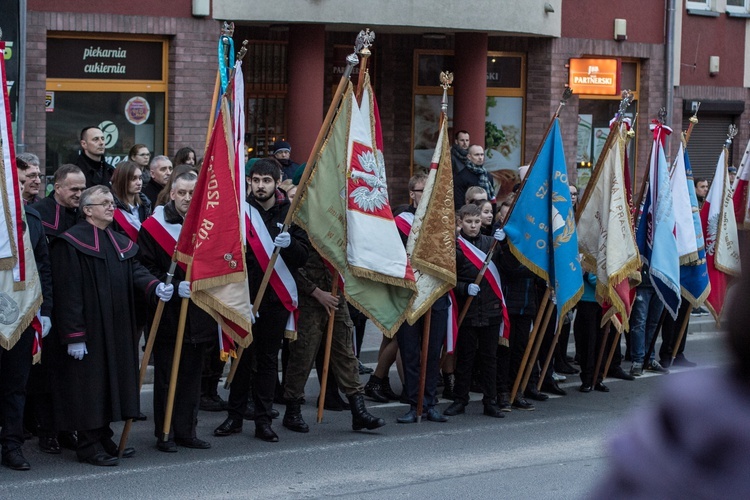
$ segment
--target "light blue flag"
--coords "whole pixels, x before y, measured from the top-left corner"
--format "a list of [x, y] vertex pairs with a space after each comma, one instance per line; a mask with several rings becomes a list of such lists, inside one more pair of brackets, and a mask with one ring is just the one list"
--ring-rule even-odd
[[567, 176], [567, 171], [558, 119], [555, 119], [537, 160], [529, 169], [523, 188], [518, 194], [515, 206], [504, 227], [511, 251], [519, 261], [544, 280], [555, 290], [558, 320], [577, 303], [583, 292], [582, 272], [578, 258], [578, 241]]
[[648, 265], [648, 270], [651, 283], [668, 312], [675, 320], [681, 303], [680, 286], [680, 273], [679, 256], [675, 234], [675, 221], [672, 194], [670, 188], [668, 166], [663, 147], [666, 130], [660, 125], [655, 126], [649, 178], [649, 189], [645, 197], [644, 206], [636, 237], [643, 263]]
[[684, 152], [684, 160], [687, 182], [688, 191], [690, 198], [698, 251], [698, 260], [694, 262], [688, 263], [680, 266], [680, 280], [682, 295], [686, 299], [695, 307], [700, 306], [708, 296], [710, 289], [710, 284], [706, 261], [705, 246], [700, 217], [692, 170], [687, 149]]

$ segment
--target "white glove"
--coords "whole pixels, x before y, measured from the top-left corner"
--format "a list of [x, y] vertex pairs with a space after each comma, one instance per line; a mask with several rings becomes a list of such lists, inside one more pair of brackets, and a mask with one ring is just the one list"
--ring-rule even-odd
[[472, 283], [468, 285], [468, 295], [471, 296], [475, 296], [479, 293], [480, 289], [479, 285]]
[[255, 312], [254, 314], [251, 314], [251, 324], [253, 325], [255, 324], [257, 319], [259, 316], [259, 312]]
[[172, 298], [174, 290], [174, 286], [171, 284], [168, 285], [163, 283], [159, 283], [156, 288], [155, 293], [160, 300], [167, 302]]
[[40, 316], [40, 320], [42, 329], [42, 338], [46, 337], [48, 334], [51, 328], [51, 319], [47, 316]]
[[89, 354], [88, 353], [85, 342], [81, 342], [77, 343], [72, 343], [68, 345], [68, 349], [67, 351], [70, 356], [77, 360], [82, 360], [85, 354]]
[[499, 229], [498, 229], [494, 232], [493, 237], [498, 241], [502, 241], [506, 238], [506, 234], [502, 228], [501, 228]]
[[178, 286], [178, 293], [179, 297], [184, 298], [190, 298], [191, 294], [190, 286], [190, 282], [188, 281], [181, 281]]
[[287, 232], [280, 232], [276, 237], [273, 242], [275, 246], [282, 248], [286, 248], [290, 246], [291, 242], [291, 235]]

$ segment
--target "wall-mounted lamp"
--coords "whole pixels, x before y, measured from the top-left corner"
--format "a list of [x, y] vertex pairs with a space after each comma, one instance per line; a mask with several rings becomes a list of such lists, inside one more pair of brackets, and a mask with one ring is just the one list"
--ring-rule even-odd
[[710, 76], [715, 76], [719, 73], [720, 67], [720, 57], [718, 56], [710, 56], [709, 61], [709, 72]]
[[547, 1], [544, 5], [544, 12], [547, 14], [554, 13], [555, 11], [553, 6], [548, 2]]
[[617, 41], [623, 41], [627, 40], [627, 19], [614, 19], [614, 39]]
[[210, 0], [192, 0], [192, 16], [197, 17], [206, 17], [210, 15], [210, 10], [211, 4]]

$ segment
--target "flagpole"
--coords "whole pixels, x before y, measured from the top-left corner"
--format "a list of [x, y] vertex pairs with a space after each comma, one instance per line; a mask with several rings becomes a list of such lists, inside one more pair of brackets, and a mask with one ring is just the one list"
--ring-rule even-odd
[[[526, 360], [526, 365], [523, 378], [520, 387], [516, 388], [514, 382], [514, 387], [518, 391], [524, 391], [527, 385], [537, 359], [541, 344], [547, 329], [552, 313], [555, 309], [555, 303], [548, 302], [543, 322], [539, 326], [535, 325], [529, 340], [525, 354], [529, 351], [529, 346], [534, 345], [529, 357]], [[515, 400], [513, 393], [511, 402]], [[523, 368], [523, 364], [520, 366]]]
[[431, 317], [432, 307], [429, 307], [424, 316], [420, 362], [420, 374], [417, 401], [417, 407], [416, 411], [417, 417], [417, 423], [421, 423], [423, 408], [423, 400], [425, 391], [428, 353], [431, 324]]
[[[357, 51], [360, 58], [360, 69], [355, 96], [357, 101], [361, 103], [362, 96], [364, 89], [364, 77], [367, 70], [367, 66], [368, 60], [371, 55], [369, 48], [370, 44], [363, 44], [361, 50]], [[375, 34], [367, 28], [364, 33], [365, 34], [360, 33], [361, 37], [369, 39], [371, 44], [374, 39]]]
[[683, 339], [689, 322], [690, 316], [690, 312], [688, 309], [683, 319], [679, 333], [674, 343], [673, 349], [671, 355], [671, 361], [670, 366], [674, 363], [681, 343]]
[[[604, 366], [603, 374], [603, 378], [606, 378], [614, 356], [616, 349], [619, 348], [619, 344], [622, 333], [622, 329], [615, 328], [616, 332], [614, 336], [614, 339]], [[607, 321], [606, 327], [610, 329], [612, 323], [611, 318]]]
[[[169, 386], [168, 390], [166, 411], [165, 413], [163, 429], [163, 441], [168, 441], [174, 404], [175, 393], [180, 361], [189, 302], [190, 298], [183, 298], [181, 302], [181, 306], [176, 335], [175, 345]], [[191, 281], [192, 264], [188, 264], [187, 267], [184, 281]]]
[[511, 402], [515, 401], [515, 398], [520, 386], [521, 380], [524, 375], [526, 364], [530, 354], [531, 347], [533, 342], [532, 335], [535, 337], [538, 326], [542, 320], [542, 318], [546, 311], [551, 291], [547, 286], [534, 321], [534, 326], [528, 342], [515, 379], [514, 382], [511, 393]]
[[[615, 129], [619, 135], [620, 131], [620, 125], [623, 120], [625, 111], [632, 101], [634, 96], [629, 90], [623, 90], [622, 97], [616, 117], [616, 121], [612, 125], [608, 136], [597, 160], [592, 176], [589, 180], [587, 185], [596, 185], [602, 169], [605, 158], [616, 136], [613, 132]], [[584, 194], [577, 206], [576, 211], [576, 223], [578, 222], [583, 211], [591, 196], [591, 189], [585, 189]]]
[[[513, 200], [506, 215], [505, 220], [509, 220], [518, 199], [518, 195], [524, 187], [527, 180], [539, 156], [554, 123], [559, 116], [562, 109], [567, 103], [567, 101], [573, 93], [572, 88], [566, 87], [559, 102], [559, 104], [543, 136], [542, 140], [526, 173], [517, 194]], [[492, 258], [498, 244], [498, 240], [494, 239], [477, 277], [473, 283], [477, 285], [480, 284]], [[458, 320], [458, 327], [460, 327], [464, 319], [473, 300], [474, 296], [469, 296], [460, 312]]]
[[[332, 337], [335, 321], [336, 309], [329, 314], [324, 350], [324, 356], [322, 372], [320, 383], [320, 392], [317, 413], [317, 423], [321, 423], [323, 419], [329, 369], [332, 341]], [[333, 298], [338, 298], [339, 278], [339, 273], [336, 271], [332, 271], [332, 285], [331, 294]]]
[[206, 139], [204, 147], [204, 151], [208, 146], [218, 110], [217, 105], [221, 87], [221, 76], [222, 68], [226, 68], [226, 61], [228, 56], [229, 44], [224, 42], [225, 37], [228, 38], [232, 36], [234, 31], [234, 24], [225, 21], [222, 25], [220, 32], [220, 36], [219, 40], [222, 45], [222, 49], [221, 60], [219, 60], [219, 68], [217, 69], [214, 88], [210, 110]]
[[[592, 388], [596, 386], [597, 383], [599, 383], [599, 374], [602, 363], [603, 358], [606, 347], [606, 343], [609, 332], [610, 326], [610, 322], [609, 319], [605, 325], [606, 329], [600, 327], [601, 339], [601, 343], [597, 358], [594, 369], [592, 381]], [[602, 374], [602, 383], [604, 379], [606, 377]]]
[[[157, 306], [149, 333], [140, 367], [138, 391], [140, 397], [140, 395], [147, 371], [148, 363], [150, 359], [161, 319], [165, 305], [164, 301], [158, 300]], [[121, 458], [127, 443], [128, 438], [133, 422], [133, 418], [127, 420], [122, 432], [118, 449], [118, 458]], [[177, 263], [174, 255], [165, 281], [165, 285], [170, 285], [173, 278]]]
[[541, 370], [539, 380], [537, 384], [537, 390], [540, 390], [544, 380], [544, 378], [548, 369], [559, 339], [564, 322], [565, 321], [560, 321], [556, 328], [556, 332], [554, 336], [543, 366]]
[[[347, 65], [336, 90], [307, 162], [298, 186], [297, 192], [286, 215], [281, 232], [287, 231], [292, 222], [292, 217], [307, 186], [310, 174], [317, 160], [320, 150], [341, 102], [347, 84], [353, 69], [358, 63], [357, 50], [361, 47], [355, 47], [355, 52], [347, 56]], [[266, 290], [277, 259], [280, 251], [280, 247], [275, 247], [259, 287], [253, 307], [253, 315], [257, 312]], [[231, 368], [224, 385], [225, 389], [230, 386], [236, 372], [239, 361], [245, 349], [240, 346], [237, 351], [237, 357], [233, 360]], [[358, 37], [358, 42], [365, 31], [361, 31]]]

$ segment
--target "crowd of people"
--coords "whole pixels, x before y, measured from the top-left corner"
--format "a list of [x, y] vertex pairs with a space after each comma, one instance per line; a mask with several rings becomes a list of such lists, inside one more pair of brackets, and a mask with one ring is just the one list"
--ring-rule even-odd
[[[608, 373], [593, 373], [599, 342], [613, 337], [600, 330], [601, 308], [594, 299], [595, 277], [584, 275], [585, 292], [576, 312], [566, 316], [560, 343], [553, 347], [554, 324], [549, 326], [527, 385], [511, 395], [547, 285], [511, 254], [502, 226], [513, 199], [497, 200], [493, 176], [484, 169], [484, 146], [471, 143], [468, 131], [457, 131], [452, 151], [456, 217], [457, 287], [430, 308], [429, 351], [422, 353], [423, 318], [412, 325], [404, 323], [393, 338], [383, 337], [376, 368], [365, 385], [359, 377], [369, 371], [358, 360], [366, 318], [333, 293], [332, 274], [299, 226], [280, 231], [304, 167], [292, 161], [290, 143], [275, 142], [272, 157], [249, 160], [245, 171], [248, 189], [247, 267], [251, 302], [255, 302], [270, 250], [277, 246], [287, 274], [265, 292], [255, 319], [252, 343], [240, 359], [226, 402], [216, 390], [225, 368], [220, 356], [218, 325], [209, 314], [189, 303], [169, 435], [162, 434], [167, 413], [167, 396], [181, 302], [192, 294], [183, 267], [170, 272], [172, 255], [195, 189], [201, 161], [190, 147], [181, 148], [173, 158], [152, 154], [146, 145], [136, 143], [116, 169], [104, 160], [104, 133], [95, 126], [81, 130], [79, 161], [56, 168], [51, 195], [43, 197], [39, 159], [28, 152], [17, 157], [17, 168], [44, 299], [40, 315], [45, 337], [41, 364], [31, 366], [32, 327], [0, 360], [3, 414], [2, 431], [2, 464], [17, 471], [31, 468], [21, 449], [29, 435], [37, 435], [40, 451], [60, 455], [62, 447], [75, 450], [80, 462], [107, 467], [135, 454], [134, 448], [119, 449], [113, 438], [112, 421], [148, 419], [140, 410], [138, 371], [139, 345], [161, 300], [165, 305], [154, 343], [153, 423], [157, 449], [170, 454], [180, 447], [207, 449], [212, 445], [195, 434], [199, 410], [226, 411], [227, 417], [213, 432], [219, 438], [241, 433], [246, 419], [254, 422], [255, 437], [267, 442], [279, 441], [271, 422], [281, 414], [273, 405], [284, 405], [283, 427], [304, 434], [310, 430], [301, 413], [307, 380], [314, 365], [320, 370], [323, 335], [330, 315], [334, 315], [333, 341], [325, 408], [350, 410], [353, 430], [375, 430], [387, 423], [367, 410], [365, 397], [380, 403], [398, 399], [410, 407], [397, 423], [417, 423], [420, 405], [427, 420], [443, 423], [466, 412], [471, 392], [481, 392], [484, 415], [499, 419], [512, 410], [531, 411], [550, 394], [566, 395], [557, 382], [580, 372], [580, 392], [609, 391], [604, 376], [632, 380], [646, 370], [665, 374], [671, 357], [644, 360], [644, 348], [656, 333], [647, 285], [641, 286], [633, 315], [644, 314], [642, 320], [634, 320], [626, 354], [633, 362], [629, 373], [622, 369], [619, 344]], [[405, 243], [428, 176], [419, 172], [408, 181], [409, 203], [393, 210]], [[453, 345], [449, 318], [467, 302], [471, 302]], [[394, 393], [389, 377], [394, 362], [402, 379], [403, 394]], [[489, 271], [476, 283], [484, 255], [496, 245]], [[423, 401], [419, 405], [421, 357], [428, 359]], [[540, 364], [552, 349], [554, 363], [541, 380]], [[286, 338], [292, 316], [297, 317], [296, 338]], [[567, 347], [572, 330], [577, 354], [568, 358]], [[452, 401], [443, 412], [438, 409], [440, 384], [443, 399]], [[681, 353], [674, 363], [692, 365]], [[295, 312], [289, 306], [289, 297], [298, 298]], [[570, 185], [571, 198], [576, 202], [578, 190]], [[672, 353], [666, 336], [664, 353]]]

